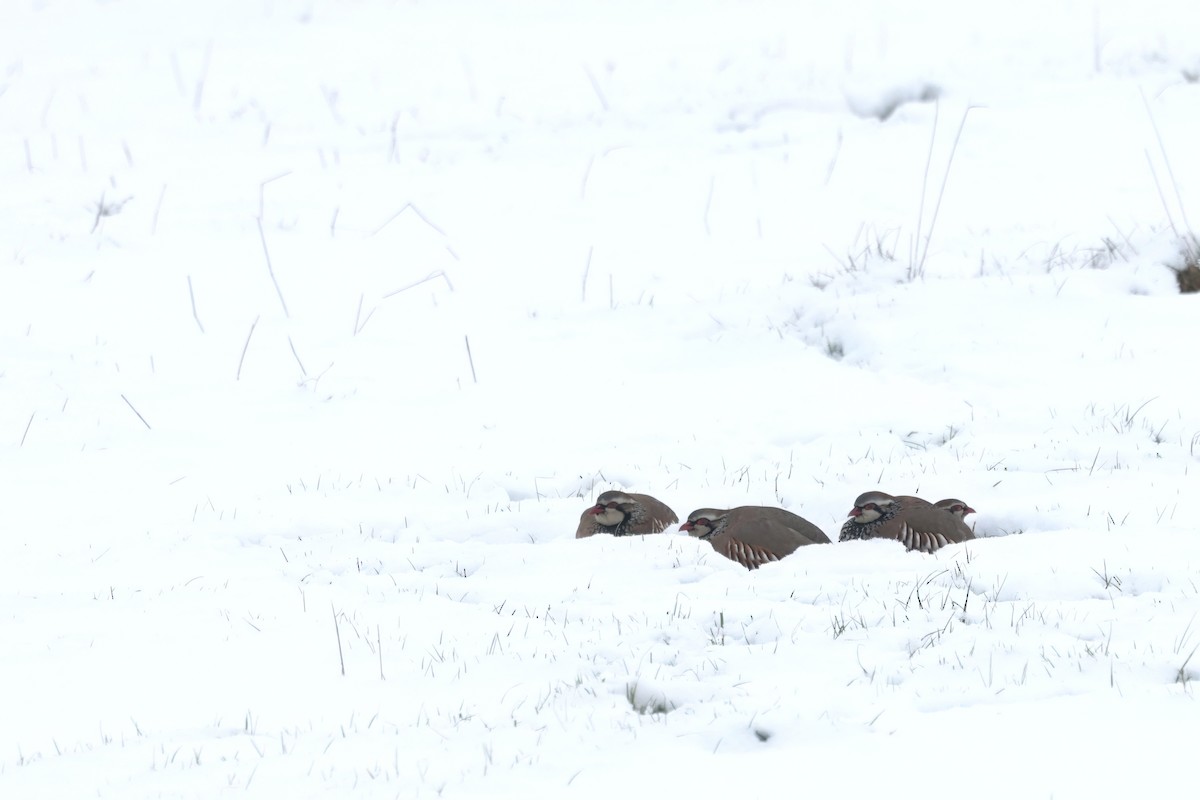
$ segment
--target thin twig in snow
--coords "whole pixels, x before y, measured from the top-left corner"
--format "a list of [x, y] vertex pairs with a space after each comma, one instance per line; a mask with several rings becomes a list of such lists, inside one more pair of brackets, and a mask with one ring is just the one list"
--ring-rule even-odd
[[582, 280], [582, 294], [581, 298], [582, 302], [586, 302], [586, 294], [588, 277], [594, 249], [594, 245], [590, 245], [589, 248], [585, 264], [585, 268]]
[[192, 283], [190, 275], [187, 278], [189, 294], [193, 316], [202, 334], [206, 332], [198, 316]]
[[362, 321], [361, 325], [358, 329], [358, 332], [361, 332], [365, 327], [377, 309], [377, 307], [373, 307]]
[[289, 334], [287, 338], [291, 351], [301, 370], [303, 377], [307, 378], [307, 373]]
[[1171, 213], [1160, 182], [1153, 164], [1151, 155], [1148, 150], [1143, 150], [1162, 205], [1166, 214], [1170, 228], [1176, 237], [1180, 237], [1180, 235]]
[[102, 192], [101, 198], [97, 204], [95, 218], [90, 233], [94, 233], [97, 229], [104, 214], [105, 208], [105, 192]]
[[159, 213], [160, 212], [167, 188], [167, 184], [164, 184], [161, 189], [155, 208], [152, 219], [151, 236], [155, 235], [157, 228]]
[[201, 104], [207, 77], [210, 66], [213, 47], [213, 41], [209, 40], [206, 46], [203, 59], [200, 76], [197, 82], [193, 97], [193, 109], [198, 111]]
[[1178, 183], [1173, 173], [1173, 169], [1162, 138], [1161, 133], [1144, 92], [1139, 86], [1139, 91], [1151, 122], [1168, 175], [1171, 180], [1182, 220], [1185, 228], [1190, 235], [1194, 235], [1183, 204]]
[[936, 225], [941, 204], [958, 145], [969, 114], [975, 106], [968, 106], [964, 111], [951, 148], [946, 167], [931, 220], [929, 230], [926, 235], [924, 248], [916, 269], [917, 276], [923, 274], [924, 267], [928, 254], [933, 232]]
[[588, 80], [602, 107], [603, 111], [608, 112], [609, 106], [607, 101], [596, 78], [589, 67], [585, 64], [583, 68]]
[[388, 153], [388, 162], [398, 161], [398, 126], [401, 116], [399, 111], [393, 117], [390, 127], [390, 143]]
[[286, 318], [291, 318], [281, 290], [275, 275], [266, 242], [265, 235], [262, 225], [261, 215], [257, 220], [257, 224], [269, 274], [275, 288]]
[[377, 309], [377, 307], [370, 310], [365, 318], [361, 318], [361, 323], [360, 320], [364, 294], [360, 293], [360, 299], [356, 316], [353, 334], [355, 336], [364, 329], [366, 325]]
[[273, 182], [289, 176], [293, 173], [289, 170], [264, 180], [260, 184], [259, 211], [258, 216], [260, 224], [265, 212], [265, 187]]
[[445, 236], [445, 232], [439, 227], [430, 221], [420, 210], [417, 206], [411, 203], [406, 203], [403, 207], [384, 222], [367, 236], [372, 237], [376, 235], [398, 218], [406, 211], [410, 210], [423, 222], [435, 231], [440, 235]]
[[477, 380], [475, 368], [473, 363], [473, 359], [469, 342], [469, 337], [464, 334], [464, 339], [472, 376], [473, 382], [477, 384]]
[[453, 291], [453, 287], [449, 284], [449, 280], [443, 271], [440, 270], [430, 273], [423, 278], [398, 289], [383, 295], [383, 299], [387, 299], [391, 297], [409, 290], [425, 283], [438, 277], [443, 277]]
[[586, 198], [586, 192], [591, 170], [596, 158], [593, 154], [589, 159], [586, 166], [581, 183], [580, 199], [582, 200]]
[[31, 414], [23, 433], [20, 442], [20, 447], [23, 447], [28, 433], [30, 429], [33, 420], [36, 413], [36, 411]]
[[923, 215], [926, 196], [928, 179], [931, 166], [940, 114], [940, 103], [935, 99], [934, 108], [934, 116], [926, 162], [922, 180], [917, 221], [917, 234], [912, 241], [910, 247], [910, 257], [909, 262], [910, 266], [915, 264], [917, 260], [918, 243], [923, 223]]
[[[57, 94], [57, 88], [51, 88], [41, 112], [40, 121], [42, 129], [47, 129], [47, 118]], [[57, 162], [57, 152], [55, 148], [55, 159]], [[52, 133], [52, 141], [54, 135]]]
[[[1106, 218], [1122, 238], [1125, 242], [1131, 253], [1137, 254], [1137, 249], [1132, 243], [1130, 238], [1117, 224], [1112, 218], [1111, 215], [1106, 215]], [[1134, 229], [1136, 232], [1136, 224]]]
[[338, 620], [338, 615], [331, 601], [331, 609], [335, 626], [335, 633], [337, 640], [339, 658], [341, 669], [341, 675], [344, 677], [346, 673], [345, 669], [344, 658], [340, 634], [340, 628]]
[[152, 428], [142, 415], [137, 410], [124, 394], [121, 394], [120, 397], [129, 407], [142, 422], [149, 431]]
[[379, 659], [380, 673], [380, 680], [386, 680], [383, 668], [383, 663], [381, 639], [381, 633], [380, 626], [377, 624], [377, 650]]
[[240, 375], [242, 370], [244, 359], [246, 355], [250, 341], [256, 326], [260, 318], [256, 316], [250, 327], [247, 338], [240, 356], [235, 380], [240, 380]]
[[824, 186], [828, 186], [833, 174], [840, 152], [843, 142], [843, 132], [839, 129], [837, 135], [835, 150], [828, 165], [825, 177], [823, 183]]

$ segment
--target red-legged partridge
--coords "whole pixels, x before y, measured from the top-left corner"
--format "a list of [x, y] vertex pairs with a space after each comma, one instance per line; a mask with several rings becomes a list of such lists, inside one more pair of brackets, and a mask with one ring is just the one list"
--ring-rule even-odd
[[964, 502], [960, 500], [952, 498], [936, 501], [935, 507], [943, 510], [949, 513], [960, 521], [963, 535], [963, 540], [968, 540], [976, 538], [972, 529], [965, 521], [965, 516], [968, 514], [978, 513], [974, 509]]
[[873, 491], [860, 495], [856, 500], [849, 519], [841, 528], [839, 541], [880, 538], [897, 540], [908, 549], [931, 553], [944, 546], [975, 537], [961, 517], [966, 511], [959, 513], [936, 506], [918, 498], [906, 496], [896, 497], [883, 492]]
[[718, 553], [752, 570], [766, 563], [779, 560], [804, 545], [829, 542], [828, 537], [812, 523], [783, 509], [757, 506], [744, 506], [728, 510], [706, 508], [693, 511], [680, 529], [691, 535], [709, 542]]
[[617, 536], [659, 533], [679, 521], [677, 515], [667, 506], [655, 498], [648, 495], [614, 491], [606, 491], [597, 498], [597, 503], [582, 513], [575, 538], [585, 538], [601, 532]]

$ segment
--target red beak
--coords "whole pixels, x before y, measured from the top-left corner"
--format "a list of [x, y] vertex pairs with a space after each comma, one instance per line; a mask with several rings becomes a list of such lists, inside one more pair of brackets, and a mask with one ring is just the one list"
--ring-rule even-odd
[[858, 507], [854, 507], [848, 514], [849, 517], [857, 517], [863, 513], [862, 509]]
[[689, 532], [694, 529], [693, 523], [689, 522], [686, 522], [681, 525], [679, 529], [680, 531]]
[[974, 509], [968, 506], [964, 509], [963, 515], [977, 513]]
[[606, 507], [598, 504], [594, 508], [589, 509], [587, 513], [594, 515], [598, 515], [602, 513], [606, 510]]

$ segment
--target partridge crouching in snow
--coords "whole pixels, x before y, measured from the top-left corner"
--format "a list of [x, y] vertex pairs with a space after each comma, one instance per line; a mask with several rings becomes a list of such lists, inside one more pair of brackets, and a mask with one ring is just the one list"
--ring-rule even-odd
[[617, 536], [659, 533], [679, 521], [676, 514], [667, 506], [655, 498], [648, 495], [613, 491], [606, 491], [597, 498], [597, 503], [582, 513], [575, 538], [585, 538], [601, 532]]
[[945, 511], [950, 514], [958, 520], [960, 524], [960, 530], [963, 536], [964, 541], [976, 538], [973, 531], [970, 526], [965, 523], [965, 515], [976, 513], [974, 509], [964, 502], [960, 500], [952, 498], [936, 501], [934, 506]]
[[839, 541], [862, 539], [893, 539], [903, 544], [907, 549], [931, 553], [946, 545], [974, 538], [974, 534], [962, 518], [967, 514], [975, 511], [964, 503], [953, 499], [940, 501], [935, 505], [915, 497], [904, 496], [896, 497], [883, 492], [874, 491], [861, 494], [856, 500], [849, 519], [841, 528]]
[[745, 506], [727, 510], [706, 508], [693, 511], [680, 529], [696, 537], [709, 542], [718, 553], [753, 570], [765, 563], [779, 560], [805, 545], [830, 542], [829, 538], [816, 526], [804, 519], [783, 509], [757, 506]]

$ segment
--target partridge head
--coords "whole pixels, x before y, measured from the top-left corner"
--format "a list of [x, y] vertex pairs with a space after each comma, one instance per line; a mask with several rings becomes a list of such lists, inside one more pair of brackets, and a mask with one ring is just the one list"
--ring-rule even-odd
[[951, 498], [937, 501], [934, 506], [962, 519], [968, 514], [976, 513], [976, 511], [963, 501]]
[[935, 507], [948, 513], [956, 519], [959, 523], [963, 541], [976, 538], [973, 531], [970, 526], [965, 523], [965, 515], [976, 513], [974, 509], [964, 502], [953, 498], [941, 500], [935, 503]]

